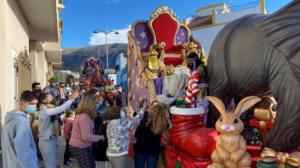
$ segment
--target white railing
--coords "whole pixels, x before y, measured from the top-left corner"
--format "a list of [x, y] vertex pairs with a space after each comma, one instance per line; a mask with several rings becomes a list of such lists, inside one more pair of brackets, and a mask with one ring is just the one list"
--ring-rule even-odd
[[216, 23], [226, 23], [239, 18], [246, 15], [258, 13], [261, 13], [260, 8], [260, 3], [258, 0], [257, 2], [253, 2], [245, 4], [228, 7], [230, 8], [225, 11], [224, 13], [224, 9], [222, 10], [216, 10]]

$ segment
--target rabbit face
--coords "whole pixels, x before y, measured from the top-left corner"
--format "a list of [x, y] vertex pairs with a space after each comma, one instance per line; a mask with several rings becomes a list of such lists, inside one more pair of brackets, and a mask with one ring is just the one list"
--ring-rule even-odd
[[244, 127], [243, 123], [239, 118], [239, 117], [235, 115], [235, 114], [231, 112], [228, 112], [226, 113], [220, 117], [216, 123], [216, 128], [218, 131], [219, 132], [223, 134], [239, 134], [243, 131]]
[[228, 134], [235, 135], [239, 134], [243, 131], [244, 127], [243, 123], [242, 122], [239, 117], [244, 112], [260, 101], [261, 101], [261, 98], [256, 96], [252, 96], [246, 97], [240, 101], [237, 107], [234, 111], [234, 112], [226, 110], [224, 105], [222, 101], [219, 98], [211, 96], [206, 96], [205, 99], [209, 100], [218, 110], [220, 112], [221, 116], [216, 123], [216, 129], [222, 134]]

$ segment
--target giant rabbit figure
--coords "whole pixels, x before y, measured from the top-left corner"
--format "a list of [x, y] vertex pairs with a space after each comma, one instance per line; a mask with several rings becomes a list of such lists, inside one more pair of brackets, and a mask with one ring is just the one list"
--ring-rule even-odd
[[[299, 146], [300, 146], [300, 50], [300, 0], [295, 0], [277, 12], [271, 15], [260, 15], [258, 14], [246, 16], [234, 21], [226, 26], [218, 35], [215, 40], [210, 51], [208, 64], [209, 92], [211, 96], [215, 96], [221, 98], [224, 103], [229, 104], [232, 97], [245, 97], [251, 95], [258, 95], [270, 90], [278, 103], [277, 115], [274, 126], [267, 136], [266, 146], [278, 151], [282, 151], [287, 152]], [[210, 110], [210, 117], [211, 124], [215, 123], [219, 116], [217, 110]]]

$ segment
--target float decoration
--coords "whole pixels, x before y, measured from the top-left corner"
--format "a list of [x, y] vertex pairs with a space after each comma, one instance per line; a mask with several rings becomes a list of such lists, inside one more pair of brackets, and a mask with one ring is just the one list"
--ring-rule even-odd
[[[164, 79], [164, 83], [162, 83], [164, 90], [163, 97], [166, 101], [170, 101], [169, 97], [173, 97], [184, 89], [188, 79], [183, 74], [183, 70], [179, 70], [187, 67], [183, 67], [186, 49], [183, 46], [184, 43], [189, 43], [191, 38], [189, 28], [185, 25], [180, 23], [171, 9], [167, 7], [161, 7], [154, 11], [149, 20], [135, 22], [128, 34], [128, 38], [129, 46], [128, 50], [129, 80], [129, 87], [130, 96], [129, 105], [131, 109], [136, 109], [138, 105], [139, 100], [135, 100], [135, 97], [138, 97], [137, 94], [142, 94], [142, 97], [146, 96], [150, 99], [150, 103], [158, 99], [156, 92], [156, 84], [152, 81], [157, 78], [159, 74], [163, 76], [171, 76]], [[177, 87], [171, 86], [172, 87], [167, 86], [170, 80], [174, 80], [176, 75], [178, 81], [181, 81], [179, 89], [174, 89]], [[140, 87], [136, 88], [134, 83], [139, 83]], [[172, 90], [172, 94], [168, 91]]]
[[[271, 128], [266, 137], [265, 146], [279, 152], [288, 152], [300, 146], [300, 105], [298, 102], [300, 98], [300, 57], [299, 53], [300, 45], [300, 34], [299, 23], [300, 13], [300, 0], [295, 0], [290, 3], [278, 11], [270, 15], [249, 15], [231, 22], [222, 29], [215, 39], [211, 48], [208, 62], [209, 90], [211, 96], [220, 97], [225, 104], [229, 104], [230, 100], [234, 97], [245, 97], [251, 95], [263, 95], [269, 91], [279, 103], [277, 109], [276, 116], [274, 124], [270, 124]], [[214, 109], [209, 110], [210, 116], [209, 121], [211, 127], [216, 121], [219, 117], [219, 113]]]
[[289, 154], [287, 153], [277, 152], [271, 149], [267, 148], [265, 148], [262, 153], [261, 156], [261, 160], [258, 162], [257, 167], [258, 168], [271, 168], [275, 167], [282, 168], [293, 168], [300, 167], [300, 152], [296, 152]]
[[165, 152], [168, 156], [166, 159], [167, 167], [175, 167], [176, 161], [180, 160], [180, 164], [184, 167], [193, 167], [197, 164], [207, 166], [210, 162], [210, 154], [215, 148], [215, 139], [218, 133], [213, 129], [209, 128], [205, 128], [206, 112], [205, 107], [189, 108], [184, 108], [188, 105], [185, 101], [185, 89], [188, 85], [188, 79], [189, 69], [186, 65], [186, 61], [187, 55], [193, 52], [197, 53], [197, 56], [203, 56], [201, 46], [190, 34], [190, 30], [185, 24], [181, 24], [176, 16], [170, 8], [166, 7], [160, 7], [154, 11], [149, 20], [143, 21], [137, 21], [132, 27], [128, 34], [129, 48], [128, 47], [129, 87], [129, 110], [133, 112], [138, 106], [138, 102], [143, 98], [148, 98], [150, 102], [159, 101], [169, 105], [176, 103], [180, 108], [173, 106], [171, 110], [172, 114], [172, 129], [170, 133], [170, 142], [167, 146]]
[[97, 87], [104, 87], [108, 82], [108, 81], [105, 77], [101, 68], [100, 61], [94, 57], [91, 57], [85, 60], [84, 60], [83, 64], [81, 67], [81, 71], [80, 75], [81, 77], [81, 81], [89, 81], [90, 83], [91, 84]]
[[243, 122], [240, 119], [240, 115], [260, 101], [261, 101], [261, 98], [254, 96], [250, 96], [245, 98], [240, 101], [236, 109], [232, 109], [226, 110], [226, 109], [223, 103], [219, 98], [215, 97], [207, 96], [206, 99], [210, 101], [217, 109], [221, 115], [216, 124], [216, 128], [220, 134], [217, 140], [216, 149], [211, 156], [213, 163], [207, 167], [210, 168], [224, 168], [222, 167], [231, 168], [235, 168], [250, 167], [252, 162], [251, 157], [247, 151], [247, 146], [246, 142], [242, 136], [240, 135], [244, 128]]
[[[217, 131], [212, 128], [206, 128], [207, 101], [203, 101], [203, 97], [207, 95], [206, 87], [208, 87], [210, 96], [221, 98], [225, 105], [229, 105], [232, 99], [239, 100], [250, 95], [264, 95], [271, 91], [275, 99], [279, 101], [276, 117], [270, 113], [270, 109], [258, 106], [254, 111], [254, 118], [244, 123], [253, 128], [259, 128], [262, 133], [262, 142], [267, 142], [263, 144], [278, 151], [287, 152], [299, 146], [300, 128], [300, 105], [295, 102], [299, 99], [300, 92], [299, 85], [299, 51], [300, 46], [299, 39], [300, 32], [298, 20], [300, 7], [300, 0], [295, 0], [279, 11], [271, 15], [248, 15], [229, 24], [222, 30], [215, 40], [210, 51], [207, 74], [205, 73], [206, 61], [202, 46], [193, 39], [187, 26], [180, 23], [172, 10], [166, 7], [160, 7], [151, 15], [150, 20], [139, 21], [134, 24], [128, 34], [128, 46], [129, 110], [132, 112], [136, 110], [141, 99], [146, 98], [151, 102], [158, 101], [171, 105], [177, 104], [171, 107], [172, 119], [172, 128], [170, 132], [170, 139], [165, 148], [167, 167], [179, 166], [189, 168], [198, 166], [205, 167], [210, 164], [212, 158], [214, 164], [218, 163], [214, 155], [210, 156], [218, 144], [216, 146]], [[261, 144], [249, 145], [238, 133], [239, 142], [243, 142], [242, 151], [238, 151], [233, 160], [237, 163], [242, 160], [246, 162], [246, 167], [256, 167], [262, 149]], [[204, 91], [191, 97], [190, 101], [186, 102], [186, 89], [189, 81], [188, 74], [196, 69], [187, 56], [199, 59], [203, 65], [197, 78], [190, 78], [191, 87], [189, 93], [199, 93], [198, 87]], [[208, 111], [209, 126], [213, 127], [221, 115], [213, 108]], [[201, 82], [205, 87], [200, 88]], [[225, 166], [222, 162], [219, 167]], [[286, 24], [290, 26], [279, 26]], [[263, 163], [260, 159], [259, 164]], [[196, 53], [197, 57], [193, 57]]]

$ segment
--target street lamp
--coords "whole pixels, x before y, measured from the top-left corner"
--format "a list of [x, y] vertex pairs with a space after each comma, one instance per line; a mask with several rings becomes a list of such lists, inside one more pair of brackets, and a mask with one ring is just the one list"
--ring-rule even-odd
[[[107, 35], [111, 33], [118, 34], [120, 33], [116, 31], [110, 31], [100, 30], [96, 30], [92, 32], [96, 34], [99, 33], [104, 33], [106, 37], [106, 55], [107, 69], [107, 71], [109, 67], [108, 62], [108, 38], [107, 37], [109, 36]], [[98, 58], [100, 61], [99, 56], [99, 49], [98, 52]]]

